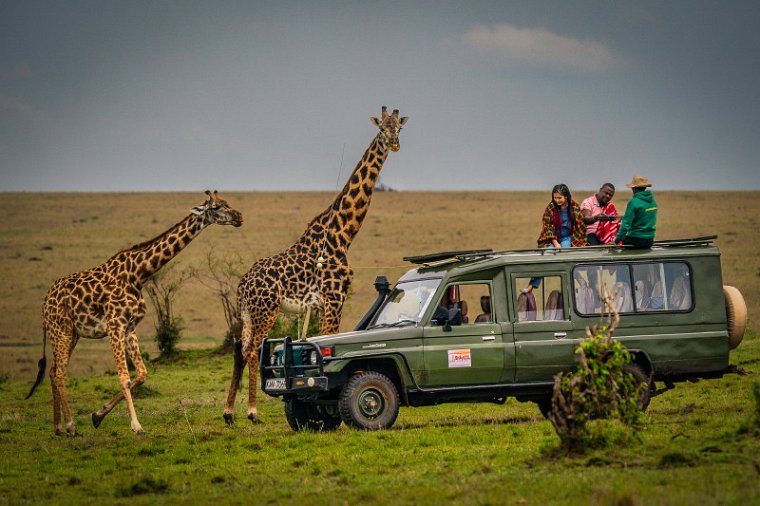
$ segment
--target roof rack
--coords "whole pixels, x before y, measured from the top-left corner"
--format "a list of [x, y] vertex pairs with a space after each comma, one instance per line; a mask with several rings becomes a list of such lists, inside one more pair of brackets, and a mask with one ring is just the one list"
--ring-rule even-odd
[[683, 239], [667, 240], [655, 241], [652, 246], [661, 246], [665, 247], [682, 246], [690, 246], [707, 245], [712, 244], [714, 240], [719, 236], [716, 235], [711, 235], [707, 236], [702, 236], [693, 238]]
[[[558, 254], [592, 250], [608, 250], [612, 249], [623, 250], [634, 249], [628, 245], [605, 244], [603, 245], [585, 246], [581, 248], [538, 248], [503, 250], [497, 251], [490, 249], [481, 249], [439, 252], [422, 255], [403, 257], [403, 260], [418, 265], [425, 265], [429, 266], [445, 263], [491, 257], [501, 255], [526, 253], [549, 254]], [[652, 246], [667, 247], [697, 246], [712, 244], [718, 235], [710, 235], [691, 238], [655, 241]]]
[[479, 249], [477, 250], [447, 251], [423, 255], [403, 257], [403, 260], [416, 264], [428, 264], [453, 259], [458, 259], [471, 256], [489, 255], [493, 253], [493, 249]]

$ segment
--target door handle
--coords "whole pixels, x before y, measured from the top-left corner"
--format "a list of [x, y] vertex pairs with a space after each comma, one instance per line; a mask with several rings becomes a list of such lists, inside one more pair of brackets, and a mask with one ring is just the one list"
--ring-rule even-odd
[[554, 335], [555, 338], [565, 338], [567, 335], [567, 333], [565, 332], [555, 332]]
[[482, 341], [493, 341], [495, 340], [495, 336], [482, 336]]

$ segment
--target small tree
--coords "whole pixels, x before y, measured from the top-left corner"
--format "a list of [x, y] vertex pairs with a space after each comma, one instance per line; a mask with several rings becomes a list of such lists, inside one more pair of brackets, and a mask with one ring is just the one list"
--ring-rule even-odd
[[156, 314], [155, 326], [156, 330], [155, 338], [160, 352], [159, 358], [169, 358], [177, 354], [176, 345], [181, 337], [182, 325], [182, 318], [174, 315], [173, 306], [174, 300], [181, 286], [192, 274], [191, 270], [176, 272], [170, 266], [155, 274], [146, 285], [145, 289]]
[[613, 333], [619, 323], [619, 316], [612, 305], [613, 298], [605, 288], [604, 303], [611, 309], [606, 322], [586, 329], [587, 337], [580, 342], [575, 352], [580, 356], [580, 365], [574, 373], [561, 373], [555, 376], [552, 404], [549, 419], [560, 439], [562, 447], [569, 451], [580, 451], [604, 441], [604, 437], [589, 431], [588, 421], [599, 419], [618, 419], [625, 427], [636, 428], [640, 423], [642, 412], [640, 402], [648, 384], [637, 379], [628, 369], [632, 357], [624, 345], [612, 338]]
[[196, 277], [201, 284], [213, 291], [221, 302], [227, 326], [223, 342], [220, 348], [220, 353], [226, 353], [232, 350], [234, 342], [240, 339], [242, 331], [242, 322], [237, 297], [237, 284], [243, 272], [244, 264], [241, 256], [237, 254], [219, 259], [215, 257], [213, 248], [209, 248], [206, 257], [206, 265], [208, 274], [204, 275], [197, 273]]

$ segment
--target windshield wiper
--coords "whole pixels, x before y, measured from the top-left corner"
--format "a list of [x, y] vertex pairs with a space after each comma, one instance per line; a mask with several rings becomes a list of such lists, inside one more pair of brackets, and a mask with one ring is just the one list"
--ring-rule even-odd
[[391, 323], [386, 323], [378, 324], [367, 327], [367, 331], [368, 330], [379, 328], [384, 328], [397, 327], [403, 324], [412, 324], [416, 325], [419, 323], [415, 320], [411, 319], [404, 319]]

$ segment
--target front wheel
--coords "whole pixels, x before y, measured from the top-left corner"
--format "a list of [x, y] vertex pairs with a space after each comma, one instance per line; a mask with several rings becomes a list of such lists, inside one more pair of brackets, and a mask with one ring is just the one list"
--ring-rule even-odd
[[305, 402], [295, 397], [284, 399], [285, 406], [284, 409], [286, 418], [289, 425], [294, 431], [308, 430], [312, 432], [333, 431], [338, 429], [342, 421], [340, 417], [332, 414], [326, 406]]
[[368, 371], [356, 375], [350, 378], [342, 390], [339, 397], [339, 410], [342, 418], [346, 425], [363, 430], [381, 430], [390, 428], [396, 420], [399, 410], [399, 402], [397, 389], [391, 380], [384, 375], [373, 371]]

